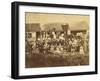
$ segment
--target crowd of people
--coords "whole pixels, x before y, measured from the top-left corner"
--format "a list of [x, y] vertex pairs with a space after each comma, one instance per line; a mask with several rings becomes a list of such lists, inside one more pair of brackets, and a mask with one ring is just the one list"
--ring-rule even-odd
[[[66, 54], [69, 53], [73, 53], [77, 52], [81, 54], [84, 54], [89, 51], [88, 47], [89, 47], [88, 43], [89, 39], [88, 41], [88, 37], [87, 35], [82, 33], [83, 32], [79, 33], [74, 34], [72, 33], [69, 35], [68, 36], [66, 32], [50, 32], [52, 33], [48, 32], [43, 32], [45, 33], [40, 33], [37, 35], [35, 36], [37, 36], [35, 40], [32, 40], [30, 41], [28, 40], [29, 38], [26, 38], [26, 51], [33, 52], [35, 52], [37, 49], [38, 53], [46, 54], [51, 53], [61, 53], [66, 52]], [[31, 37], [30, 35], [30, 39], [32, 39], [32, 36]]]

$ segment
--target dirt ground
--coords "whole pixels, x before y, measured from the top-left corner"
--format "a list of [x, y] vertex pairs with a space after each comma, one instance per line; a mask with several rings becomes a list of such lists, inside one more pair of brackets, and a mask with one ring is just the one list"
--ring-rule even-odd
[[68, 54], [36, 54], [26, 55], [25, 60], [25, 67], [28, 68], [43, 67], [52, 67], [67, 66], [78, 66], [85, 65], [89, 65], [89, 55], [88, 54], [84, 54], [74, 53], [75, 54], [70, 53]]

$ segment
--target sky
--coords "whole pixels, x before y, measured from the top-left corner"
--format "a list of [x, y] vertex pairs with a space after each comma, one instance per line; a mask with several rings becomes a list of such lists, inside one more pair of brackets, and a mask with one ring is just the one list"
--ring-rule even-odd
[[84, 24], [84, 25], [87, 29], [89, 26], [89, 15], [77, 14], [65, 14], [51, 13], [53, 14], [49, 13], [38, 13], [30, 12], [26, 12], [25, 15], [25, 23], [29, 24], [30, 23], [40, 23], [41, 25], [49, 23], [68, 23], [70, 27], [74, 27], [74, 28], [78, 26], [84, 27], [80, 25]]

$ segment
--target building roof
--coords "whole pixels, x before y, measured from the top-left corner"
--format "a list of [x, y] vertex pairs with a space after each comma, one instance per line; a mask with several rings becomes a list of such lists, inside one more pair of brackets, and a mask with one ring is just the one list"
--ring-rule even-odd
[[89, 27], [88, 23], [87, 23], [83, 21], [79, 22], [77, 22], [73, 24], [70, 24], [70, 25], [67, 23], [58, 23], [60, 22], [56, 23], [48, 23], [41, 25], [39, 24], [41, 23], [35, 23], [25, 24], [25, 31], [28, 32], [33, 32], [46, 31], [52, 31], [50, 30], [61, 31], [66, 30], [68, 28], [72, 31], [77, 31], [84, 30], [88, 30], [89, 28]]
[[87, 23], [83, 21], [82, 22], [78, 22], [71, 26], [70, 25], [70, 30], [74, 31], [78, 30], [76, 31], [83, 30], [88, 30], [89, 28], [89, 27], [88, 23]]
[[40, 23], [33, 23], [31, 24], [25, 24], [25, 31], [28, 32], [36, 32], [41, 31]]
[[[52, 30], [59, 31], [63, 31], [63, 29], [62, 25], [65, 25], [62, 23], [47, 23], [49, 24], [45, 24], [41, 27], [43, 27], [43, 30], [48, 31]], [[66, 22], [66, 24], [67, 24], [67, 23]]]

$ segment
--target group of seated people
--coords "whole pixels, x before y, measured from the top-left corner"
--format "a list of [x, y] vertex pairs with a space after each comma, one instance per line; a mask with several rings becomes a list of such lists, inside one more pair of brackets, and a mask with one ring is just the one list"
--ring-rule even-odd
[[36, 49], [38, 49], [39, 53], [41, 53], [46, 54], [50, 52], [53, 53], [61, 53], [66, 52], [66, 54], [69, 52], [74, 53], [75, 52], [79, 52], [80, 54], [84, 54], [88, 49], [88, 41], [84, 40], [81, 36], [73, 35], [65, 36], [63, 33], [61, 34], [57, 37], [55, 33], [51, 39], [50, 35], [46, 36], [48, 37], [39, 37], [35, 40], [37, 41], [31, 41], [30, 44], [27, 40], [27, 45], [30, 45], [31, 49], [31, 50]]

